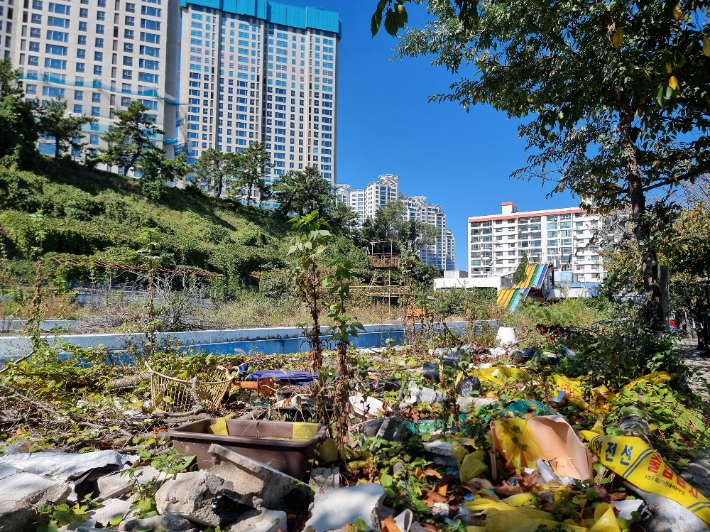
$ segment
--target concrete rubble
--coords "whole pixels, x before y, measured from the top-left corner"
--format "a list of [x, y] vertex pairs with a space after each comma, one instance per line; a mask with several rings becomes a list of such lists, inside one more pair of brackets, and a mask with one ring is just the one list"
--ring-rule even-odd
[[222, 524], [222, 520], [212, 507], [212, 499], [224, 490], [232, 490], [232, 482], [206, 471], [196, 471], [177, 474], [175, 478], [164, 483], [155, 494], [156, 508], [161, 515], [170, 515], [187, 519], [201, 525], [210, 526], [218, 526]]
[[311, 517], [306, 523], [305, 532], [326, 532], [331, 530], [342, 529], [345, 525], [354, 523], [358, 519], [363, 520], [367, 526], [366, 531], [381, 532], [380, 513], [385, 497], [384, 488], [379, 484], [362, 484], [360, 485], [333, 490], [316, 495], [311, 513]]

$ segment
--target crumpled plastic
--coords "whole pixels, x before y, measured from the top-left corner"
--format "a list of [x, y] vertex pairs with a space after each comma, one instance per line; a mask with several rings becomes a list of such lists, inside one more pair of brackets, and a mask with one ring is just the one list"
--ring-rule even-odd
[[648, 382], [656, 384], [661, 383], [668, 382], [674, 378], [668, 373], [664, 371], [660, 372], [655, 372], [644, 376], [631, 382], [624, 387], [624, 389], [630, 389], [637, 384], [640, 383]]
[[530, 428], [525, 420], [513, 418], [504, 420], [497, 420], [492, 423], [492, 431], [494, 446], [504, 459], [508, 468], [513, 468], [519, 471], [523, 468], [536, 468], [535, 464], [538, 459], [546, 459]]
[[470, 374], [478, 377], [480, 381], [487, 381], [495, 384], [502, 385], [510, 381], [520, 381], [518, 380], [530, 381], [531, 377], [529, 373], [521, 369], [513, 367], [490, 367], [488, 368], [477, 368], [470, 371]]

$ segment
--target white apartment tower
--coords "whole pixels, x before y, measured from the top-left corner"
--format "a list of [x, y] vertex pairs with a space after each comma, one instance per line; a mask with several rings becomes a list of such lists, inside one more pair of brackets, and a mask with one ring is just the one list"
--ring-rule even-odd
[[469, 277], [484, 277], [506, 275], [514, 272], [525, 253], [532, 263], [554, 263], [563, 270], [572, 271], [579, 282], [590, 282], [601, 281], [606, 275], [603, 263], [598, 254], [598, 247], [589, 250], [589, 241], [600, 227], [601, 217], [594, 213], [588, 215], [584, 209], [574, 207], [569, 208], [519, 212], [513, 202], [503, 202], [501, 214], [472, 217], [468, 219], [469, 263]]
[[[165, 147], [168, 157], [172, 156], [175, 130], [180, 6], [173, 0], [15, 0], [14, 8], [9, 5], [13, 0], [0, 0], [0, 5], [4, 2], [3, 28], [12, 27], [10, 54], [15, 68], [19, 69], [23, 80], [26, 97], [44, 100], [61, 97], [68, 102], [68, 112], [96, 117], [98, 122], [87, 126], [85, 130], [91, 148], [98, 148], [102, 142], [100, 137], [116, 120], [111, 109], [126, 109], [132, 100], [137, 99], [144, 103], [155, 117], [155, 123], [167, 134], [155, 138], [156, 143]], [[53, 145], [40, 145], [43, 151], [53, 150]], [[8, 41], [5, 34], [3, 44]]]
[[377, 181], [370, 182], [364, 189], [353, 189], [347, 184], [336, 184], [336, 200], [350, 206], [358, 214], [358, 226], [362, 227], [366, 219], [375, 217], [377, 211], [391, 202], [402, 201], [407, 209], [403, 217], [407, 220], [417, 220], [437, 228], [437, 238], [435, 244], [420, 250], [419, 256], [425, 264], [438, 266], [442, 270], [454, 270], [454, 239], [451, 231], [446, 228], [446, 217], [440, 205], [427, 203], [427, 196], [408, 196], [399, 191], [399, 175], [384, 174], [379, 176]]
[[0, 0], [0, 59], [11, 58], [11, 53], [13, 41], [13, 24], [15, 20], [14, 14], [16, 9], [15, 4], [15, 0]]
[[[243, 0], [228, 2], [209, 0], [182, 0], [182, 42], [180, 101], [186, 105], [181, 106], [178, 135], [180, 149], [187, 152], [189, 162], [195, 162], [204, 149], [215, 148], [223, 152], [240, 151], [256, 141], [263, 141], [275, 167], [267, 177], [267, 182], [273, 182], [289, 170], [300, 170], [314, 165], [331, 184], [336, 184], [335, 161], [336, 148], [337, 70], [340, 21], [338, 13], [310, 7], [301, 8], [263, 0]], [[276, 207], [274, 202], [261, 202], [264, 207]]]

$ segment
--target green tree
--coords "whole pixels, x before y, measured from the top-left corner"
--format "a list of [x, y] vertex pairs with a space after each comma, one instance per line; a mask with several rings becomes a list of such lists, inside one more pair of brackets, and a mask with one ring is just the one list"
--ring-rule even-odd
[[435, 227], [424, 223], [418, 220], [410, 220], [406, 205], [401, 201], [389, 202], [382, 208], [377, 211], [374, 217], [365, 220], [361, 233], [361, 237], [365, 243], [390, 238], [394, 243], [398, 252], [417, 252], [426, 247], [434, 244], [438, 233]]
[[[661, 303], [657, 274], [657, 251], [644, 218], [648, 191], [696, 178], [710, 168], [708, 126], [710, 70], [707, 66], [710, 44], [704, 28], [708, 2], [682, 2], [595, 3], [581, 4], [568, 0], [553, 5], [537, 0], [475, 2], [468, 0], [443, 1], [431, 0], [426, 3], [433, 20], [422, 29], [407, 29], [397, 48], [399, 56], [435, 55], [433, 62], [456, 73], [469, 66], [477, 73], [474, 79], [463, 78], [452, 86], [452, 92], [431, 99], [456, 101], [466, 109], [477, 103], [487, 103], [515, 118], [531, 118], [519, 130], [535, 153], [529, 159], [529, 166], [513, 174], [520, 177], [534, 176], [556, 181], [555, 192], [569, 190], [585, 199], [584, 205], [606, 211], [628, 205], [632, 212], [635, 237], [642, 251], [640, 262], [644, 291], [656, 316]], [[391, 4], [385, 1], [377, 5], [380, 13]], [[393, 15], [398, 19], [389, 28], [401, 27], [400, 15]]]
[[270, 157], [266, 151], [265, 144], [260, 142], [255, 142], [242, 151], [227, 159], [228, 174], [233, 185], [229, 195], [244, 197], [248, 206], [259, 197], [259, 202], [270, 198], [270, 188], [265, 179], [267, 169], [275, 166], [270, 161]]
[[329, 182], [323, 178], [316, 167], [306, 167], [304, 171], [291, 171], [287, 173], [272, 187], [276, 198], [279, 203], [278, 209], [283, 215], [294, 214], [299, 217], [314, 211], [318, 213], [319, 218], [324, 218], [327, 212], [335, 206], [335, 197], [334, 192]]
[[335, 205], [325, 213], [329, 225], [332, 233], [336, 235], [356, 238], [358, 231], [357, 225], [358, 223], [358, 214], [349, 206], [341, 202], [335, 202]]
[[193, 177], [199, 183], [204, 182], [217, 197], [221, 197], [228, 178], [230, 169], [233, 165], [229, 160], [238, 154], [231, 153], [224, 153], [213, 148], [209, 148], [202, 152], [197, 162], [193, 166]]
[[513, 283], [517, 285], [517, 284], [522, 283], [527, 279], [527, 274], [526, 269], [529, 263], [528, 258], [526, 253], [524, 253], [521, 261], [517, 267], [514, 273], [513, 278]]
[[39, 137], [37, 114], [38, 114], [38, 106], [34, 101], [24, 102], [22, 85], [18, 81], [19, 71], [13, 69], [9, 59], [0, 60], [0, 158], [9, 157], [22, 167], [27, 167], [31, 165], [37, 154], [36, 144]]
[[152, 138], [164, 132], [155, 125], [155, 118], [146, 112], [150, 109], [137, 100], [133, 100], [125, 111], [116, 109], [111, 110], [118, 120], [102, 137], [108, 146], [99, 149], [99, 154], [95, 161], [110, 166], [117, 166], [123, 169], [123, 175], [136, 168], [141, 157], [154, 157], [162, 153], [162, 149], [156, 146]]
[[82, 127], [86, 124], [97, 122], [96, 118], [84, 115], [78, 116], [67, 116], [66, 112], [67, 108], [67, 101], [58, 97], [50, 101], [44, 101], [40, 109], [39, 130], [43, 138], [48, 139], [53, 139], [55, 143], [55, 159], [59, 159], [61, 152], [69, 152], [82, 150], [86, 143], [81, 142], [82, 136]]
[[162, 198], [164, 191], [164, 184], [183, 179], [189, 173], [190, 168], [186, 161], [186, 154], [182, 153], [172, 159], [166, 159], [161, 152], [156, 150], [148, 153], [139, 160], [139, 166], [141, 173], [139, 180], [139, 187], [144, 195], [153, 201], [158, 201]]

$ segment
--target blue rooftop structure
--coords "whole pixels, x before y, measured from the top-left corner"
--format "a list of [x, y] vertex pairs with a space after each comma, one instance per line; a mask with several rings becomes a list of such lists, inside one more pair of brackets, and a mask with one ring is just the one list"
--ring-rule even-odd
[[303, 29], [315, 29], [334, 33], [340, 36], [341, 24], [339, 13], [313, 7], [298, 7], [265, 0], [181, 0], [181, 6], [185, 7], [190, 4], [223, 11], [223, 12], [255, 17], [271, 23]]

